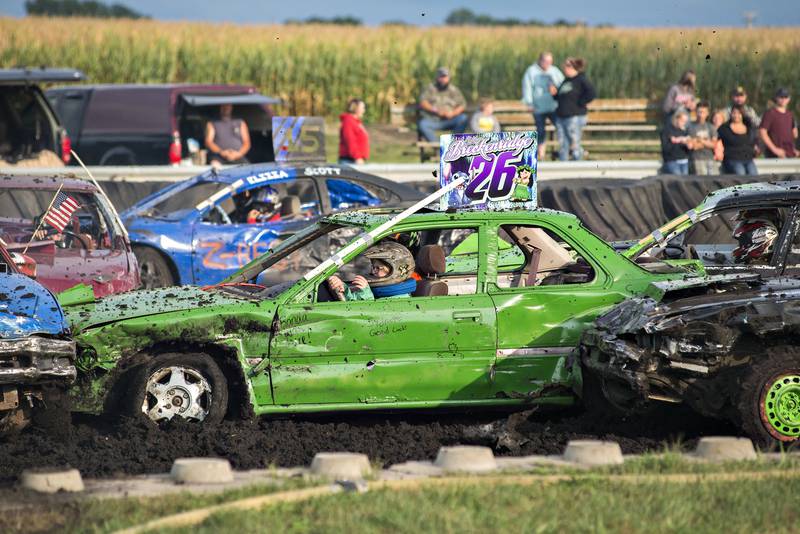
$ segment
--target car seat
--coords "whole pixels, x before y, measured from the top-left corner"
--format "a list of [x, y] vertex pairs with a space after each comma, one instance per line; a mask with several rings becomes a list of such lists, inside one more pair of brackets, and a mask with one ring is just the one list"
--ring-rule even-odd
[[280, 215], [282, 219], [292, 219], [301, 215], [301, 203], [299, 197], [295, 195], [287, 195], [281, 200], [280, 209]]
[[418, 282], [416, 290], [411, 294], [414, 296], [444, 296], [448, 295], [448, 284], [437, 278], [446, 272], [446, 261], [443, 249], [438, 245], [424, 245], [419, 251], [416, 258], [416, 270], [423, 278]]

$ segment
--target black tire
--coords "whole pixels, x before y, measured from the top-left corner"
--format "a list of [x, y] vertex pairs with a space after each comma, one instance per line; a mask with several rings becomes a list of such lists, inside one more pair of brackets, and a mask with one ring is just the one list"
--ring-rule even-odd
[[[772, 348], [767, 351], [766, 357], [753, 363], [744, 375], [739, 396], [735, 403], [741, 428], [757, 445], [768, 448], [780, 446], [797, 447], [800, 443], [800, 407], [795, 403], [800, 397], [800, 349], [786, 346]], [[795, 406], [791, 420], [794, 424], [788, 423], [779, 430], [769, 422], [771, 413], [774, 421], [774, 402], [770, 402], [769, 397], [774, 398], [774, 393], [782, 388], [787, 392], [792, 393], [793, 400], [779, 398], [783, 407], [786, 401]]]
[[162, 254], [156, 250], [148, 247], [134, 247], [133, 250], [138, 262], [143, 289], [150, 289], [175, 285], [177, 281], [174, 276], [169, 264]]
[[[219, 424], [224, 418], [228, 408], [229, 389], [225, 376], [215, 361], [206, 353], [168, 353], [157, 356], [149, 362], [141, 365], [130, 371], [129, 379], [126, 388], [127, 393], [121, 401], [123, 414], [156, 424], [172, 419], [181, 419], [200, 422], [206, 426]], [[155, 397], [146, 391], [151, 380], [157, 383], [160, 375], [162, 380], [171, 380], [171, 374], [176, 368], [180, 370], [187, 381], [196, 381], [198, 376], [205, 380], [210, 390], [196, 402], [206, 414], [202, 419], [195, 417], [185, 417], [180, 413], [169, 413], [179, 411], [185, 401], [187, 413], [191, 413], [192, 402], [187, 402], [187, 395], [181, 395], [182, 386], [173, 386], [173, 390], [169, 390], [166, 396], [173, 398], [166, 412], [162, 410], [163, 404], [159, 407]], [[158, 420], [153, 419], [146, 413], [149, 409], [153, 409]]]

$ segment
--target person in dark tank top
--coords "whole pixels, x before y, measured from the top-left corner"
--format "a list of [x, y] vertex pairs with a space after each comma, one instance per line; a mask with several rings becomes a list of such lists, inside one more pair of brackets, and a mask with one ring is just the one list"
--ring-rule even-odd
[[209, 152], [209, 163], [234, 164], [249, 163], [245, 156], [249, 152], [251, 145], [248, 127], [244, 120], [232, 117], [233, 105], [224, 103], [220, 108], [220, 119], [213, 121], [208, 121], [206, 130], [205, 144]]

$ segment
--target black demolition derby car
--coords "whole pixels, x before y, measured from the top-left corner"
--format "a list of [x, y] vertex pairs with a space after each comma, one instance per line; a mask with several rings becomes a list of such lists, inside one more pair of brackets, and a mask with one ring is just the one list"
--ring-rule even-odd
[[[654, 284], [645, 296], [630, 298], [597, 319], [593, 327], [584, 332], [577, 361], [581, 362], [586, 393], [622, 412], [635, 412], [658, 402], [685, 403], [701, 414], [731, 420], [760, 445], [796, 444], [800, 436], [800, 227], [800, 181], [743, 185], [720, 190], [709, 195], [701, 205], [664, 226], [625, 253], [639, 262], [658, 259], [669, 249], [682, 251], [686, 258], [702, 261], [708, 276]], [[706, 246], [693, 245], [692, 232], [730, 237]]]

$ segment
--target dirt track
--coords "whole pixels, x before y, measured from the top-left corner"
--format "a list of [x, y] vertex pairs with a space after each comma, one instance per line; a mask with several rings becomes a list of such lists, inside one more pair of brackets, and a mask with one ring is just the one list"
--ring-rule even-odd
[[411, 460], [432, 459], [440, 446], [455, 444], [479, 444], [493, 447], [498, 455], [559, 454], [569, 439], [591, 438], [617, 440], [626, 454], [660, 449], [664, 443], [679, 441], [686, 447], [692, 447], [696, 439], [704, 435], [727, 435], [736, 433], [731, 426], [721, 422], [702, 418], [681, 409], [672, 409], [647, 417], [633, 417], [626, 420], [611, 418], [604, 420], [578, 412], [538, 412], [518, 414], [509, 420], [505, 414], [442, 415], [382, 414], [277, 420], [227, 421], [215, 429], [202, 429], [193, 424], [173, 424], [164, 429], [152, 428], [142, 423], [129, 421], [114, 425], [102, 419], [76, 416], [68, 436], [56, 437], [34, 429], [12, 438], [0, 438], [0, 485], [12, 482], [24, 468], [67, 465], [78, 468], [85, 477], [111, 477], [127, 474], [167, 472], [175, 458], [189, 456], [218, 456], [228, 458], [236, 469], [257, 468], [270, 465], [287, 466], [307, 465], [317, 451], [343, 450], [367, 453], [371, 459], [390, 464]]

